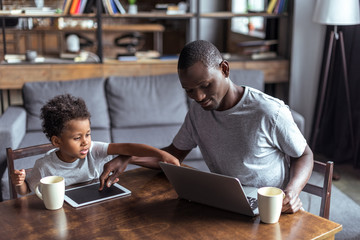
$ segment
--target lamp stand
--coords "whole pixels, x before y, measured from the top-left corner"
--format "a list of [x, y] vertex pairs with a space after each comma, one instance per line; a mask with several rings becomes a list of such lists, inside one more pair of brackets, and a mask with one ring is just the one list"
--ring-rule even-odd
[[[330, 62], [332, 55], [335, 55], [336, 46], [336, 42], [339, 38], [340, 42], [342, 63], [344, 76], [345, 91], [347, 104], [347, 111], [349, 122], [351, 146], [354, 150], [355, 144], [355, 140], [354, 136], [352, 115], [351, 108], [350, 92], [349, 87], [347, 67], [345, 55], [344, 40], [342, 31], [337, 32], [337, 26], [335, 26], [334, 31], [331, 31], [330, 38], [329, 46], [328, 48], [325, 69], [322, 86], [321, 87], [320, 97], [319, 108], [316, 114], [316, 120], [311, 140], [311, 146], [313, 150], [315, 147], [321, 121], [321, 117], [323, 112], [323, 110], [325, 103], [325, 98], [328, 81], [329, 72], [330, 68]], [[335, 37], [335, 42], [333, 41]]]

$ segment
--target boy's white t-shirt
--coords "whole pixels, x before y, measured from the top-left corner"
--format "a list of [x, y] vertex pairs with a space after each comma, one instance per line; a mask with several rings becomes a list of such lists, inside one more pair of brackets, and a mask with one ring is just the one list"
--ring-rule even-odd
[[57, 157], [56, 152], [59, 149], [53, 149], [46, 153], [45, 156], [37, 160], [36, 161], [34, 166], [30, 173], [26, 176], [26, 180], [32, 192], [34, 192], [35, 187], [43, 177], [50, 176], [60, 176], [64, 177], [66, 186], [78, 183], [89, 181], [98, 178], [102, 173], [104, 164], [109, 161], [114, 157], [107, 154], [107, 151], [109, 143], [100, 142], [92, 141], [91, 146], [87, 155], [84, 159], [79, 159], [71, 163], [64, 162]]

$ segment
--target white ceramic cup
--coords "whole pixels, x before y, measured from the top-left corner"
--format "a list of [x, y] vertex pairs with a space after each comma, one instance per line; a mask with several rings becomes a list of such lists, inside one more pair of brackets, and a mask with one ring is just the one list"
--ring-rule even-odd
[[275, 187], [265, 187], [258, 189], [258, 200], [257, 198], [260, 217], [260, 220], [265, 223], [277, 223], [279, 220], [281, 213], [283, 200], [285, 196], [284, 192], [280, 189]]
[[65, 188], [65, 181], [63, 177], [57, 176], [49, 176], [41, 179], [39, 183], [36, 185], [35, 192], [38, 197], [43, 200], [46, 208], [50, 210], [56, 210], [62, 208], [64, 200]]

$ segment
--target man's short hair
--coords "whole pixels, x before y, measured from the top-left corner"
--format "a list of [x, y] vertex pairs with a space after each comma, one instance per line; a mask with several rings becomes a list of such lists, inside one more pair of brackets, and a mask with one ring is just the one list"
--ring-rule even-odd
[[220, 64], [223, 59], [221, 54], [219, 50], [211, 43], [207, 41], [203, 40], [197, 40], [187, 44], [182, 50], [179, 57], [178, 64], [178, 70], [182, 69], [186, 69], [191, 66], [200, 61], [205, 66], [209, 68], [216, 67]]
[[51, 141], [51, 136], [60, 136], [64, 128], [69, 121], [76, 119], [90, 119], [91, 116], [89, 112], [83, 99], [74, 97], [69, 94], [65, 94], [56, 96], [47, 102], [41, 109], [41, 113], [40, 117], [42, 120], [42, 127], [43, 131], [47, 137]]

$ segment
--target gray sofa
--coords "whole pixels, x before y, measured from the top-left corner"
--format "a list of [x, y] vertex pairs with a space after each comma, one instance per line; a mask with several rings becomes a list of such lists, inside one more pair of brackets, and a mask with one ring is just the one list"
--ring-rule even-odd
[[[92, 139], [97, 141], [114, 142], [125, 142], [144, 143], [160, 148], [169, 145], [180, 127], [188, 110], [189, 101], [181, 87], [177, 74], [162, 75], [141, 77], [130, 77], [112, 76], [106, 79], [101, 78], [85, 79], [71, 81], [43, 82], [26, 83], [22, 89], [24, 106], [10, 106], [0, 118], [0, 168], [2, 200], [9, 199], [8, 175], [6, 165], [6, 147], [17, 148], [40, 144], [49, 142], [41, 131], [40, 109], [49, 99], [59, 94], [68, 93], [83, 98], [86, 102], [91, 115]], [[235, 82], [254, 87], [263, 90], [264, 86], [262, 71], [253, 70], [231, 70], [231, 79]], [[199, 149], [194, 149], [186, 159], [186, 164], [199, 168], [206, 171], [208, 170], [202, 159]], [[34, 164], [35, 158], [16, 161], [15, 169], [30, 167]], [[292, 114], [302, 132], [304, 128], [304, 119], [297, 113]], [[129, 166], [128, 169], [134, 168], [136, 166]]]

